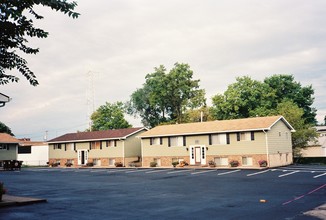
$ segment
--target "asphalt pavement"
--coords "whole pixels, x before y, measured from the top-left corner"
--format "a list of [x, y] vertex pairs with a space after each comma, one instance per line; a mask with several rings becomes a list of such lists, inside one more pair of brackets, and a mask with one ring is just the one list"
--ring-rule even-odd
[[169, 218], [180, 219], [317, 219], [304, 213], [326, 203], [326, 166], [291, 166], [276, 169], [260, 170], [246, 170], [178, 169], [145, 169], [141, 168], [123, 169], [69, 169], [59, 168], [27, 169], [11, 172], [0, 172], [0, 181], [3, 181], [10, 195], [40, 198], [46, 199], [48, 203], [42, 203], [25, 206], [0, 208], [1, 219], [89, 219], [93, 218], [110, 219], [165, 219]]

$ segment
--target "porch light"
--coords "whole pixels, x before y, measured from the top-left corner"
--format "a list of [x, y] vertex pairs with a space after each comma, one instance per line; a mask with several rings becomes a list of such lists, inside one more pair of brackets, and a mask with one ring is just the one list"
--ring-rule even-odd
[[206, 147], [206, 151], [207, 150], [210, 148]]

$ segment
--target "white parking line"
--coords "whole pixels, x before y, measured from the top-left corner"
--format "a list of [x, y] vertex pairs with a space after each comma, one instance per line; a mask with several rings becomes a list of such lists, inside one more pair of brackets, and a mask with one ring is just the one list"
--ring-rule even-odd
[[96, 173], [99, 172], [105, 172], [107, 170], [91, 170], [90, 172]]
[[222, 173], [218, 173], [217, 175], [224, 175], [232, 173], [238, 172], [241, 170], [235, 170], [231, 171]]
[[165, 169], [157, 169], [159, 170], [155, 170], [146, 172], [147, 173], [154, 173], [159, 172], [168, 171]]
[[107, 172], [107, 173], [111, 173], [118, 172], [130, 171], [130, 169], [120, 169], [118, 170], [114, 170], [110, 171], [112, 170], [108, 171]]
[[251, 176], [260, 174], [265, 173], [271, 171], [269, 170], [266, 170], [262, 171], [254, 173], [249, 174], [246, 176]]
[[177, 171], [173, 171], [166, 173], [169, 174], [177, 173], [184, 172], [188, 172], [192, 170], [179, 170]]
[[325, 173], [312, 177], [315, 178], [316, 178], [326, 175], [326, 173]]
[[280, 175], [277, 177], [282, 177], [294, 174], [295, 173], [301, 172], [299, 171], [294, 171], [292, 172]]
[[138, 170], [133, 170], [125, 172], [126, 173], [130, 173], [139, 172], [143, 172], [147, 170], [145, 169], [138, 169], [140, 170], [136, 169]]
[[216, 173], [216, 170], [206, 170], [204, 171], [200, 171], [192, 173], [191, 174], [191, 175], [195, 175], [205, 173], [211, 172], [215, 171]]

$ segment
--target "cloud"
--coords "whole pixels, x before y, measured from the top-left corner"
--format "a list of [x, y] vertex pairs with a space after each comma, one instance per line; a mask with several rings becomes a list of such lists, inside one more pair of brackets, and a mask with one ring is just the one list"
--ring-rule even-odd
[[[305, 85], [312, 85], [315, 90], [315, 106], [318, 110], [318, 120], [322, 120], [326, 111], [324, 77], [325, 68], [326, 22], [324, 10], [326, 2], [317, 0], [312, 4], [306, 1], [279, 1], [264, 2], [256, 0], [248, 1], [221, 1], [209, 0], [201, 2], [188, 0], [176, 1], [124, 0], [107, 0], [87, 1], [81, 0], [76, 10], [82, 14], [77, 20], [42, 7], [37, 7], [37, 11], [46, 18], [34, 23], [50, 33], [48, 39], [31, 39], [29, 43], [40, 48], [40, 53], [34, 56], [26, 56], [30, 67], [37, 75], [40, 85], [35, 88], [28, 85], [22, 77], [20, 83], [2, 86], [1, 91], [14, 99], [1, 110], [0, 120], [9, 126], [17, 136], [26, 134], [37, 137], [43, 137], [45, 129], [54, 136], [87, 128], [89, 107], [87, 102], [90, 80], [86, 77], [89, 72], [93, 72], [94, 103], [96, 108], [106, 102], [126, 101], [134, 90], [142, 86], [146, 74], [151, 73], [154, 68], [162, 64], [169, 70], [175, 62], [187, 62], [194, 71], [194, 78], [201, 80], [200, 84], [206, 91], [208, 101], [215, 94], [224, 92], [229, 84], [235, 82], [235, 77], [248, 75], [259, 81], [273, 74], [293, 74], [296, 80]], [[138, 127], [140, 120], [127, 117]]]

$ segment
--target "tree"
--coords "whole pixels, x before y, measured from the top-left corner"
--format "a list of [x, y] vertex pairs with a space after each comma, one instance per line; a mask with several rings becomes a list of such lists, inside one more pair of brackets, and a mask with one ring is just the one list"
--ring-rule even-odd
[[107, 102], [106, 103], [106, 104], [101, 106], [91, 115], [92, 125], [91, 129], [92, 131], [105, 130], [117, 129], [126, 128], [130, 128], [131, 126], [126, 120], [124, 117], [124, 106], [122, 102], [117, 102], [112, 104]]
[[214, 117], [211, 111], [211, 108], [207, 106], [202, 106], [202, 107], [195, 109], [190, 109], [186, 110], [185, 114], [184, 115], [183, 121], [188, 123], [193, 122], [210, 121], [214, 120]]
[[271, 100], [272, 108], [276, 107], [278, 104], [284, 100], [291, 100], [300, 108], [304, 111], [303, 117], [306, 123], [314, 124], [318, 123], [315, 118], [316, 116], [316, 109], [311, 107], [314, 101], [314, 91], [311, 85], [302, 87], [300, 83], [295, 81], [293, 75], [274, 75], [269, 77], [264, 80], [264, 83], [270, 87], [275, 94], [275, 97]]
[[261, 82], [253, 80], [249, 77], [243, 77], [237, 78], [237, 82], [229, 85], [227, 90], [222, 94], [215, 95], [212, 99], [213, 106], [212, 109], [213, 114], [216, 119], [231, 119], [273, 115], [283, 115], [290, 123], [296, 131], [292, 137], [292, 144], [296, 155], [301, 150], [299, 149], [306, 147], [310, 141], [314, 141], [316, 136], [316, 131], [312, 128], [315, 123], [315, 109], [311, 107], [314, 99], [313, 97], [314, 91], [311, 86], [302, 87], [300, 83], [294, 81], [293, 75], [274, 75]]
[[0, 122], [0, 133], [6, 133], [12, 135], [10, 136], [14, 136], [14, 135], [9, 127], [4, 124], [5, 123]]
[[143, 124], [146, 126], [153, 127], [162, 123], [173, 123], [177, 122], [179, 123], [183, 122], [183, 118], [184, 112], [188, 109], [193, 109], [201, 106], [205, 104], [205, 92], [203, 89], [199, 89], [199, 80], [192, 80], [193, 72], [188, 64], [182, 64], [176, 63], [172, 69], [167, 74], [166, 68], [162, 65], [157, 68], [154, 68], [155, 71], [145, 77], [146, 81], [141, 88], [136, 90], [131, 96], [131, 98], [128, 104], [129, 105], [128, 112], [133, 115], [139, 115], [142, 119]]
[[[77, 6], [76, 2], [69, 3], [65, 0], [0, 0], [0, 75], [0, 84], [6, 84], [12, 82], [18, 82], [19, 77], [6, 73], [9, 70], [17, 70], [28, 80], [30, 84], [34, 86], [38, 85], [38, 82], [34, 74], [27, 65], [27, 61], [18, 54], [17, 49], [26, 54], [37, 54], [40, 50], [37, 48], [33, 48], [27, 45], [28, 42], [27, 37], [47, 38], [48, 33], [41, 29], [34, 27], [32, 18], [39, 19], [43, 19], [43, 17], [36, 12], [33, 7], [36, 5], [41, 5], [59, 11], [72, 17], [76, 18], [80, 15], [72, 10]], [[27, 16], [29, 13], [31, 16]]]
[[313, 103], [314, 99], [313, 95], [314, 91], [311, 86], [302, 87], [300, 83], [295, 81], [292, 75], [274, 75], [267, 78], [262, 82], [254, 80], [246, 76], [237, 78], [235, 83], [229, 85], [227, 90], [222, 94], [215, 95], [212, 99], [214, 115], [216, 119], [223, 119], [244, 118], [256, 116], [270, 115], [270, 114], [279, 104], [285, 100], [290, 100], [304, 111], [303, 117], [306, 123], [311, 124], [315, 124], [316, 109], [310, 107]]
[[223, 94], [218, 94], [212, 97], [213, 108], [212, 109], [215, 118], [219, 120], [226, 119], [247, 118], [252, 116], [256, 116], [258, 108], [262, 108], [259, 110], [267, 113], [271, 106], [270, 100], [274, 99], [275, 95], [268, 86], [261, 82], [254, 80], [247, 76], [239, 77], [236, 79], [236, 83], [229, 85], [227, 90]]

